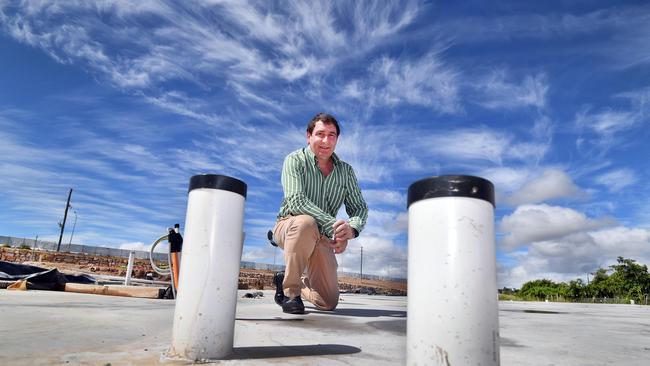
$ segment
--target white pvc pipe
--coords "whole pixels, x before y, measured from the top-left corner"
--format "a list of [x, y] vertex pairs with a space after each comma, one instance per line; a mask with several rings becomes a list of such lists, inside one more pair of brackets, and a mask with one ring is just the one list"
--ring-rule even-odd
[[128, 262], [127, 267], [124, 285], [130, 285], [131, 281], [132, 274], [134, 262], [135, 252], [131, 251], [129, 254]]
[[179, 285], [175, 309], [172, 339], [172, 346], [168, 355], [194, 361], [202, 361], [225, 358], [232, 353], [237, 295], [238, 279], [243, 242], [243, 224], [246, 184], [233, 178], [215, 175], [192, 176], [188, 200], [182, 261], [180, 268]]
[[409, 189], [408, 230], [408, 307], [407, 330], [407, 365], [499, 365], [499, 339], [494, 220], [494, 188], [490, 182], [481, 178], [464, 176], [441, 176], [416, 182]]

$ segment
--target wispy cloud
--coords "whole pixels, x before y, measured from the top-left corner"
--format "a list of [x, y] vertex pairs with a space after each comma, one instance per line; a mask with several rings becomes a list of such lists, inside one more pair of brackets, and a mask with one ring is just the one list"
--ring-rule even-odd
[[616, 192], [620, 191], [626, 187], [636, 184], [637, 180], [637, 175], [630, 169], [624, 168], [607, 172], [607, 173], [597, 176], [595, 180], [599, 184], [606, 187], [609, 191]]
[[444, 62], [440, 52], [432, 52], [414, 60], [403, 60], [385, 56], [370, 65], [367, 78], [349, 81], [343, 88], [343, 96], [363, 101], [371, 108], [382, 106], [396, 106], [402, 104], [407, 104], [428, 107], [440, 113], [457, 113], [462, 109], [460, 104], [458, 71]]
[[488, 109], [513, 109], [525, 107], [533, 107], [539, 109], [543, 109], [546, 105], [547, 94], [549, 87], [547, 78], [545, 74], [529, 75], [525, 76], [520, 83], [513, 82], [509, 80], [511, 77], [505, 69], [494, 70], [484, 79], [478, 82], [471, 83], [478, 93], [476, 97], [476, 103]]
[[485, 160], [497, 164], [501, 164], [513, 139], [511, 135], [484, 128], [479, 129], [462, 129], [448, 132], [444, 134], [433, 136], [427, 136], [423, 138], [421, 143], [428, 146], [434, 154], [453, 159], [476, 160]]
[[576, 113], [575, 124], [579, 131], [584, 131], [584, 135], [581, 135], [577, 140], [577, 147], [585, 151], [590, 154], [595, 153], [602, 155], [610, 149], [615, 147], [620, 148], [622, 147], [623, 136], [635, 130], [641, 125], [643, 121], [641, 112], [636, 110], [620, 110], [604, 109], [600, 111], [591, 112], [591, 108], [587, 107]]
[[628, 111], [620, 111], [606, 110], [601, 112], [589, 113], [589, 108], [576, 115], [576, 124], [580, 127], [588, 129], [605, 138], [612, 138], [616, 133], [627, 130], [634, 126], [639, 121], [635, 114]]
[[[354, 53], [371, 48], [376, 43], [391, 36], [413, 21], [418, 12], [418, 3], [410, 2], [403, 6], [391, 5], [381, 6], [372, 3], [334, 4], [327, 1], [313, 2], [295, 2], [289, 7], [281, 7], [268, 3], [253, 4], [234, 1], [217, 1], [199, 5], [184, 6], [162, 2], [116, 2], [96, 4], [73, 2], [52, 4], [32, 3], [26, 6], [3, 6], [1, 14], [5, 30], [18, 40], [43, 49], [60, 62], [80, 62], [106, 76], [120, 88], [145, 88], [173, 79], [189, 80], [200, 85], [207, 85], [218, 81], [221, 76], [240, 83], [263, 82], [273, 79], [292, 81], [311, 75], [323, 73], [338, 62], [338, 55]], [[273, 46], [272, 58], [265, 57], [265, 46]], [[216, 71], [223, 68], [229, 68], [228, 75]], [[348, 18], [348, 22], [334, 22], [341, 18]], [[107, 27], [107, 19], [112, 15], [110, 22], [112, 27]], [[113, 46], [119, 43], [125, 48], [119, 49]], [[142, 28], [151, 29], [146, 33], [141, 33]], [[156, 19], [154, 27], [148, 19]], [[116, 32], [114, 26], [123, 27]]]

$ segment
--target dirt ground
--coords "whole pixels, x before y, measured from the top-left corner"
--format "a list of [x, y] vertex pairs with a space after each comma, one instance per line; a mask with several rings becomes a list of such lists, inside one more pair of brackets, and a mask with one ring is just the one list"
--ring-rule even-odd
[[[407, 282], [391, 281], [385, 281], [365, 279], [362, 282], [359, 278], [343, 277], [339, 277], [339, 287], [342, 292], [367, 293], [374, 294], [397, 295], [406, 295], [407, 287]], [[267, 270], [244, 269], [240, 269], [239, 286], [240, 289], [274, 289], [272, 278], [275, 272]], [[75, 263], [51, 262], [25, 262], [23, 263], [45, 268], [57, 268], [59, 271], [67, 273], [85, 273], [91, 275], [101, 274], [116, 276], [115, 270], [111, 269], [104, 270], [100, 268], [91, 272], [86, 266]], [[161, 276], [160, 280], [169, 280], [168, 276]]]

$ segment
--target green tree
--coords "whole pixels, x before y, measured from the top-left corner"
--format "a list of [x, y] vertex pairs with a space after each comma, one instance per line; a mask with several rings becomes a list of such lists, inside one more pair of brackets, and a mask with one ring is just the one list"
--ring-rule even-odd
[[587, 286], [589, 295], [592, 296], [601, 298], [604, 297], [613, 297], [614, 293], [608, 280], [607, 270], [603, 268], [599, 268], [593, 275], [594, 275], [593, 279], [589, 285]]
[[[620, 256], [617, 259], [617, 264], [609, 266], [609, 269], [599, 268], [593, 275], [593, 280], [585, 286], [581, 278], [567, 282], [556, 283], [547, 279], [529, 281], [523, 284], [517, 295], [524, 299], [533, 300], [542, 300], [554, 296], [562, 296], [567, 299], [578, 300], [585, 297], [612, 298], [616, 297], [634, 300], [640, 303], [650, 294], [650, 274], [646, 265], [641, 265], [632, 259], [627, 259]], [[501, 292], [505, 293], [508, 289], [504, 288]]]
[[574, 300], [577, 300], [584, 297], [588, 297], [587, 288], [582, 279], [578, 279], [570, 281], [568, 285], [567, 293], [567, 297]]
[[627, 259], [620, 256], [616, 259], [618, 263], [609, 267], [615, 272], [610, 276], [611, 284], [617, 296], [623, 297], [640, 301], [644, 296], [650, 292], [650, 275], [647, 266], [638, 264], [632, 259]]
[[558, 295], [558, 284], [550, 280], [546, 279], [541, 280], [536, 280], [527, 282], [523, 284], [519, 292], [519, 295], [525, 298], [530, 299], [535, 299], [540, 300], [545, 299], [552, 295]]

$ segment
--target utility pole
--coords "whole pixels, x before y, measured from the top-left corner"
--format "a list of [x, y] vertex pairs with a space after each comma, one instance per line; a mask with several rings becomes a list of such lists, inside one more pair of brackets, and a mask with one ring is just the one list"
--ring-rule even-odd
[[57, 252], [61, 251], [60, 250], [61, 243], [64, 230], [67, 217], [68, 210], [70, 206], [70, 202], [71, 196], [73, 190], [74, 189], [70, 188], [69, 192], [65, 209], [64, 216], [63, 220], [60, 226], [61, 227], [59, 240], [58, 241], [57, 248]]
[[35, 239], [34, 246], [32, 248], [32, 261], [36, 260], [35, 259], [35, 251], [37, 248], [38, 238], [38, 234], [37, 234]]
[[361, 246], [360, 265], [360, 277], [361, 285], [363, 282], [363, 246]]
[[274, 256], [273, 267], [273, 271], [276, 271], [276, 267], [275, 269], [276, 263], [276, 259], [277, 247], [274, 247]]

